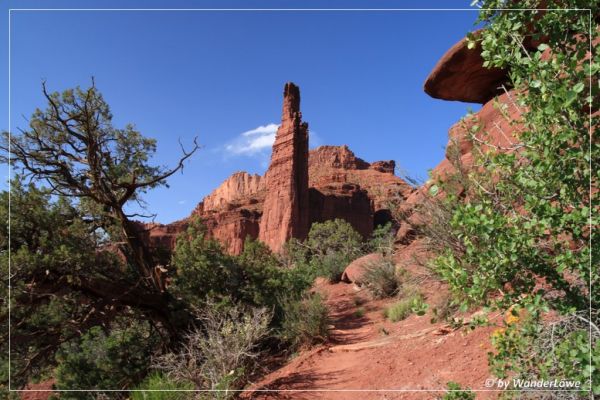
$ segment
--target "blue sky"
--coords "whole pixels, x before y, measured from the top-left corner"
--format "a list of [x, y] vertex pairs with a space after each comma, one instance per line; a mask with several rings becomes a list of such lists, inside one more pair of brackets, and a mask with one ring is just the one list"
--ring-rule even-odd
[[[149, 210], [158, 214], [157, 221], [168, 222], [187, 216], [200, 200], [236, 170], [264, 173], [270, 156], [270, 142], [280, 118], [283, 84], [293, 80], [301, 88], [303, 117], [310, 125], [311, 145], [347, 145], [359, 156], [368, 161], [394, 159], [405, 172], [422, 179], [443, 157], [448, 128], [475, 105], [432, 99], [421, 90], [431, 69], [446, 50], [473, 28], [477, 12], [437, 11], [390, 12], [294, 11], [280, 12], [186, 11], [168, 12], [120, 11], [11, 11], [11, 128], [26, 127], [25, 117], [44, 104], [39, 86], [44, 78], [52, 91], [89, 84], [91, 75], [111, 107], [117, 127], [132, 121], [143, 134], [158, 139], [156, 163], [173, 165], [179, 154], [178, 139], [188, 145], [196, 135], [203, 147], [186, 165], [184, 171], [169, 180], [170, 188], [157, 189], [145, 195]], [[256, 8], [397, 8], [469, 8], [469, 1], [309, 1], [227, 1], [20, 1], [4, 1], [0, 75], [8, 77], [8, 8], [231, 8], [235, 7]], [[0, 102], [0, 129], [8, 129], [8, 79], [2, 79]]]

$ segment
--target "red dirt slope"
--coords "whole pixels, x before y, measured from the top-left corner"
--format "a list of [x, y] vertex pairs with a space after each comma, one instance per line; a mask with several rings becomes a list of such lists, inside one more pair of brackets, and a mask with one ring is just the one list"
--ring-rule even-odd
[[[448, 381], [454, 381], [477, 390], [485, 390], [485, 381], [490, 376], [487, 365], [487, 353], [490, 349], [489, 336], [493, 328], [479, 328], [469, 333], [465, 329], [453, 330], [444, 323], [431, 324], [431, 311], [423, 316], [412, 315], [405, 320], [393, 323], [384, 318], [383, 309], [396, 300], [371, 300], [367, 292], [347, 283], [330, 284], [320, 281], [315, 288], [326, 296], [332, 319], [332, 337], [326, 344], [301, 353], [286, 365], [271, 373], [255, 384], [241, 397], [249, 399], [391, 399], [434, 399], [442, 395]], [[445, 289], [442, 284], [426, 276], [419, 286], [431, 308], [440, 301]], [[419, 245], [418, 240], [403, 251], [403, 255], [414, 253]], [[488, 392], [479, 392], [477, 399], [497, 398], [496, 394]], [[413, 277], [419, 274], [419, 267], [411, 265]], [[360, 308], [365, 310], [364, 316], [356, 311]], [[278, 392], [267, 392], [263, 390], [275, 390]], [[412, 389], [420, 391], [402, 391]], [[441, 390], [436, 392], [427, 389]]]

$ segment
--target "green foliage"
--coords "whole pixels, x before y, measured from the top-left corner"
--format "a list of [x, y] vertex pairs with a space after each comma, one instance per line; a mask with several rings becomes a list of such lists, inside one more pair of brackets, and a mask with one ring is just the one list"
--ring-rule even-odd
[[[123, 324], [114, 323], [107, 332], [99, 326], [91, 328], [77, 340], [72, 340], [62, 345], [56, 355], [57, 367], [55, 371], [57, 389], [122, 389], [130, 387], [141, 379], [145, 374], [149, 366], [152, 352], [159, 342], [157, 338], [152, 335], [148, 325], [143, 323], [132, 325], [128, 322]], [[67, 399], [78, 399], [87, 398], [87, 394], [83, 392], [63, 392], [60, 397]]]
[[284, 342], [288, 343], [293, 351], [303, 347], [323, 342], [328, 338], [330, 321], [327, 307], [319, 293], [308, 293], [301, 297], [297, 296], [287, 296], [280, 299], [281, 306], [283, 311], [283, 322], [281, 328], [278, 333], [278, 337]]
[[[511, 83], [515, 88], [507, 102], [496, 104], [498, 109], [513, 126], [520, 124], [518, 136], [508, 148], [484, 149], [475, 142], [475, 153], [484, 170], [472, 172], [467, 187], [471, 202], [459, 202], [450, 195], [449, 201], [456, 204], [451, 226], [464, 247], [462, 254], [445, 253], [437, 260], [436, 267], [453, 288], [464, 288], [464, 301], [471, 304], [486, 302], [490, 294], [511, 284], [503, 299], [506, 304], [524, 294], [534, 291], [536, 277], [542, 277], [554, 289], [562, 292], [563, 296], [555, 296], [552, 306], [565, 312], [572, 308], [583, 309], [588, 303], [587, 294], [580, 289], [598, 280], [597, 259], [590, 264], [596, 268], [589, 274], [590, 256], [599, 254], [599, 242], [594, 240], [590, 248], [588, 225], [597, 223], [590, 207], [598, 207], [599, 191], [589, 191], [590, 184], [596, 187], [599, 174], [592, 174], [590, 161], [600, 159], [600, 145], [590, 141], [589, 128], [598, 125], [598, 116], [588, 115], [598, 91], [597, 86], [589, 87], [589, 77], [600, 69], [598, 50], [593, 60], [585, 60], [590, 45], [587, 36], [590, 30], [597, 36], [596, 27], [589, 27], [588, 13], [572, 11], [553, 11], [532, 17], [531, 12], [498, 12], [483, 10], [479, 19], [489, 24], [480, 36], [470, 38], [482, 45], [482, 56], [487, 66], [509, 68]], [[576, 1], [569, 3], [550, 1], [546, 8], [575, 7]], [[475, 124], [472, 131], [485, 141], [490, 133]], [[485, 8], [497, 8], [505, 2], [491, 0], [482, 2]], [[527, 43], [544, 37], [544, 43], [536, 49], [526, 48]], [[529, 0], [518, 4], [519, 8], [535, 8], [538, 2]], [[591, 301], [597, 306], [598, 298], [593, 294]], [[567, 274], [576, 277], [569, 281]]]
[[232, 258], [224, 253], [220, 244], [215, 240], [206, 237], [206, 230], [199, 219], [194, 219], [187, 230], [178, 237], [171, 263], [175, 270], [175, 274], [171, 290], [175, 296], [184, 299], [187, 303], [200, 305], [208, 298], [219, 300], [231, 297], [236, 297], [231, 295], [236, 293], [241, 283], [241, 270]]
[[286, 246], [286, 250], [288, 257], [295, 266], [306, 273], [306, 279], [312, 281], [317, 276], [327, 277], [332, 282], [339, 282], [344, 269], [350, 262], [363, 254], [362, 237], [349, 223], [341, 219], [337, 219], [319, 223], [313, 223], [307, 239], [304, 243], [292, 239]]
[[[600, 192], [596, 190], [600, 173], [592, 168], [592, 163], [600, 159], [600, 144], [592, 139], [591, 130], [600, 125], [597, 112], [599, 89], [591, 80], [600, 70], [600, 56], [597, 24], [587, 11], [580, 11], [575, 8], [592, 8], [591, 15], [598, 15], [598, 6], [582, 1], [548, 1], [543, 4], [547, 11], [498, 11], [493, 9], [508, 8], [536, 9], [540, 1], [507, 2], [500, 0], [485, 0], [477, 3], [481, 8], [479, 20], [486, 26], [480, 33], [469, 37], [469, 48], [480, 45], [484, 66], [508, 69], [512, 89], [494, 106], [512, 128], [509, 133], [500, 126], [484, 126], [473, 116], [469, 117], [475, 168], [471, 171], [459, 177], [463, 191], [459, 194], [443, 182], [436, 183], [447, 192], [446, 203], [453, 212], [449, 222], [451, 236], [458, 245], [442, 251], [434, 263], [434, 267], [466, 309], [473, 305], [489, 305], [502, 311], [520, 309], [527, 309], [528, 321], [510, 325], [494, 338], [497, 352], [491, 359], [495, 373], [501, 377], [522, 372], [529, 380], [541, 377], [589, 380], [595, 366], [597, 344], [599, 335], [584, 334], [573, 329], [545, 349], [540, 348], [540, 339], [552, 323], [542, 320], [540, 314], [552, 309], [568, 318], [583, 312], [597, 314], [600, 291], [591, 289], [598, 284], [600, 244], [589, 227], [596, 226]], [[597, 331], [598, 318], [585, 318], [593, 333]], [[500, 135], [508, 140], [500, 146], [492, 137]]]
[[266, 307], [274, 311], [275, 315], [272, 321], [273, 326], [281, 325], [282, 311], [278, 299], [284, 296], [298, 296], [312, 283], [313, 279], [306, 265], [285, 267], [275, 255], [264, 244], [247, 238], [241, 255], [231, 256], [224, 253], [219, 243], [206, 237], [204, 225], [196, 219], [178, 239], [171, 263], [176, 272], [171, 289], [173, 293], [192, 305], [201, 306], [207, 299], [218, 302], [238, 302], [256, 307]]
[[475, 400], [476, 396], [474, 392], [469, 389], [462, 389], [461, 385], [455, 382], [451, 382], [446, 383], [449, 391], [440, 399], [445, 400]]
[[425, 302], [422, 294], [413, 292], [406, 295], [399, 301], [384, 310], [384, 316], [394, 323], [405, 319], [412, 314], [420, 315], [424, 315], [428, 308], [428, 306]]
[[381, 262], [376, 263], [366, 266], [366, 270], [362, 279], [363, 284], [371, 293], [374, 297], [379, 299], [393, 296], [398, 292], [399, 286], [399, 277], [396, 270], [396, 266], [391, 259], [382, 259]]
[[[53, 201], [49, 192], [17, 179], [11, 182], [10, 244], [11, 260], [11, 285], [12, 387], [18, 387], [28, 380], [48, 372], [54, 362], [53, 354], [59, 344], [80, 336], [82, 332], [102, 320], [111, 304], [89, 300], [84, 288], [92, 281], [99, 283], [109, 280], [126, 281], [129, 277], [127, 270], [114, 253], [97, 250], [104, 242], [103, 232], [92, 229], [75, 206], [62, 197]], [[0, 267], [4, 284], [0, 286], [0, 297], [5, 301], [8, 297], [8, 226], [3, 223], [0, 227]], [[0, 197], [0, 219], [8, 220], [8, 192], [1, 192]], [[0, 321], [7, 332], [7, 307], [0, 308]], [[1, 340], [2, 354], [7, 354], [7, 340]]]
[[257, 306], [278, 307], [277, 299], [283, 295], [296, 295], [301, 293], [312, 284], [312, 280], [307, 278], [307, 273], [300, 267], [285, 268], [278, 259], [265, 244], [255, 240], [246, 239], [242, 253], [234, 259], [241, 271], [241, 277], [240, 298], [245, 302]]
[[365, 313], [365, 309], [363, 307], [359, 307], [354, 313], [354, 316], [358, 318], [360, 318], [364, 317]]
[[371, 237], [365, 245], [365, 252], [375, 252], [379, 253], [384, 257], [392, 255], [394, 249], [395, 235], [392, 223], [388, 222], [387, 224], [378, 226], [375, 228], [371, 236]]
[[191, 383], [183, 383], [173, 380], [162, 374], [156, 372], [151, 374], [135, 389], [140, 391], [131, 391], [130, 396], [131, 400], [185, 400], [194, 398], [194, 392], [187, 392], [184, 390], [193, 390], [194, 388]]
[[[587, 313], [565, 316], [545, 324], [540, 323], [541, 313], [532, 301], [523, 308], [512, 308], [505, 319], [505, 327], [496, 330], [492, 336], [492, 341], [495, 351], [488, 354], [492, 372], [503, 379], [509, 376], [526, 380], [565, 380], [581, 382], [581, 389], [585, 391], [591, 390], [596, 394], [600, 393], [600, 376], [596, 373], [600, 368], [600, 345], [598, 341], [600, 334], [597, 330], [590, 331]], [[590, 397], [582, 391], [581, 395], [584, 399]], [[590, 345], [590, 337], [595, 341]]]

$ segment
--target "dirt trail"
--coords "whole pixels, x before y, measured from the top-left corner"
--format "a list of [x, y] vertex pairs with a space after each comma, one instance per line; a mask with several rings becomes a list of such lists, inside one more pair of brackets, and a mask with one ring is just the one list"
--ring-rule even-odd
[[[490, 349], [489, 338], [492, 328], [479, 328], [470, 332], [449, 329], [444, 323], [431, 324], [431, 311], [423, 316], [412, 315], [405, 320], [393, 323], [384, 318], [383, 309], [396, 300], [370, 300], [369, 295], [352, 284], [341, 283], [329, 284], [320, 282], [315, 289], [327, 296], [327, 303], [331, 311], [332, 323], [331, 339], [326, 344], [301, 353], [281, 368], [271, 373], [250, 387], [253, 392], [245, 393], [244, 398], [262, 399], [435, 399], [443, 393], [428, 391], [428, 389], [445, 389], [448, 381], [454, 381], [477, 390], [485, 390], [485, 381], [490, 376], [487, 365], [487, 353]], [[445, 290], [439, 282], [429, 281], [420, 286], [429, 304], [434, 304]], [[498, 397], [493, 393], [479, 392], [476, 399], [489, 399]], [[260, 390], [276, 390], [279, 392], [268, 392]], [[401, 391], [411, 389], [421, 392]]]

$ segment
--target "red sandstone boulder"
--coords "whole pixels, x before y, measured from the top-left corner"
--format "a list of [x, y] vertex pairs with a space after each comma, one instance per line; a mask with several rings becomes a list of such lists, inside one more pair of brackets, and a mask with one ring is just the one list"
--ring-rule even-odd
[[342, 275], [341, 280], [347, 283], [354, 283], [358, 285], [362, 285], [362, 279], [366, 271], [371, 267], [379, 263], [383, 262], [383, 257], [378, 253], [372, 253], [359, 258], [353, 261], [347, 266]]
[[485, 103], [501, 92], [500, 85], [507, 81], [507, 71], [502, 69], [484, 67], [481, 55], [481, 48], [477, 46], [471, 50], [467, 48], [466, 38], [458, 42], [443, 55], [429, 75], [424, 85], [424, 91], [432, 97], [445, 100], [452, 100], [476, 103]]

